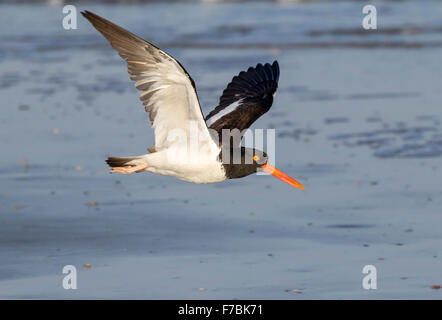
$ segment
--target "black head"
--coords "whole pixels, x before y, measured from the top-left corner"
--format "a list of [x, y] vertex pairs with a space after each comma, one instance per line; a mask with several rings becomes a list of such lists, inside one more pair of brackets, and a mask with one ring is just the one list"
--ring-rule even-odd
[[266, 153], [260, 150], [242, 147], [240, 148], [228, 148], [224, 147], [221, 151], [219, 157], [226, 172], [226, 177], [229, 179], [241, 178], [257, 172], [260, 167], [264, 172], [272, 175], [280, 180], [300, 189], [304, 189], [304, 187], [297, 181], [281, 171], [272, 166], [268, 161], [268, 157]]
[[257, 172], [259, 168], [266, 164], [268, 160], [268, 157], [266, 153], [262, 151], [255, 149], [242, 147], [240, 148], [223, 148], [219, 156], [225, 169], [227, 178], [232, 179], [244, 177]]

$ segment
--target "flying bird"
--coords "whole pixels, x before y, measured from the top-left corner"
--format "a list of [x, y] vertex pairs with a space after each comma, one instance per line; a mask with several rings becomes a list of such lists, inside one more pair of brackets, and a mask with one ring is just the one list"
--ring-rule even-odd
[[[199, 102], [194, 81], [178, 60], [159, 48], [111, 22], [89, 11], [85, 11], [81, 14], [109, 41], [111, 45], [127, 63], [128, 72], [140, 94], [140, 99], [149, 115], [155, 135], [155, 145], [148, 148], [148, 153], [140, 156], [128, 157], [109, 157], [106, 161], [111, 168], [110, 173], [129, 174], [143, 172], [149, 172], [171, 176], [194, 183], [215, 183], [230, 179], [245, 177], [256, 172], [260, 169], [299, 189], [305, 189], [301, 184], [268, 163], [268, 155], [264, 152], [256, 149], [241, 147], [241, 138], [244, 133], [258, 118], [269, 110], [273, 102], [273, 96], [277, 89], [280, 70], [277, 62], [261, 64], [241, 72], [233, 78], [221, 95], [218, 106], [204, 118]], [[237, 133], [225, 137], [225, 131]]]

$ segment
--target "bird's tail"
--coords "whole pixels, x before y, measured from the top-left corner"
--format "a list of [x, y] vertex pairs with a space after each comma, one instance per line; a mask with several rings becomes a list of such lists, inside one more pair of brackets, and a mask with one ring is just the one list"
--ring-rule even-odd
[[139, 164], [146, 162], [141, 160], [144, 158], [142, 156], [138, 156], [136, 157], [109, 157], [106, 161], [107, 164], [111, 167], [116, 167], [131, 166], [135, 166]]

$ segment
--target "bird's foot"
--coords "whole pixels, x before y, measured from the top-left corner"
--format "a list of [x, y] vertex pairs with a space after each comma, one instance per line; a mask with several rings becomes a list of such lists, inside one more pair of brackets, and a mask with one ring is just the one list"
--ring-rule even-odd
[[138, 173], [143, 171], [150, 166], [147, 165], [149, 164], [139, 164], [141, 165], [131, 166], [117, 167], [113, 167], [110, 171], [111, 175], [113, 173], [127, 174]]

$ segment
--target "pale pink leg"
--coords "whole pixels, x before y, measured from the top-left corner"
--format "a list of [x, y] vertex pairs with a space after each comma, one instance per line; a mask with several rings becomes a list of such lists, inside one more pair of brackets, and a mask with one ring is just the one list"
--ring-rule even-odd
[[112, 168], [110, 172], [111, 173], [130, 174], [134, 173], [134, 172], [138, 173], [144, 171], [145, 169], [149, 167], [147, 163], [143, 164], [142, 164], [134, 166], [115, 167]]

